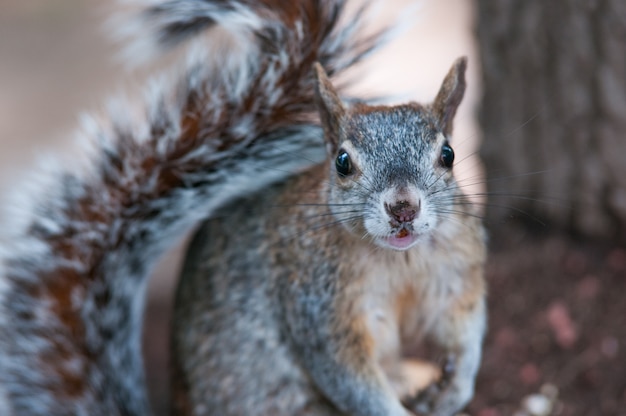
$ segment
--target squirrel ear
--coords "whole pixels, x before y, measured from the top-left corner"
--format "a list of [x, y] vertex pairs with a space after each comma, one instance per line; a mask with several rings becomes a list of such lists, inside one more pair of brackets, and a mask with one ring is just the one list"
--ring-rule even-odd
[[460, 57], [454, 63], [445, 78], [433, 104], [433, 110], [445, 135], [448, 136], [452, 133], [453, 121], [455, 115], [458, 107], [462, 100], [466, 86], [465, 77], [465, 73], [467, 65], [467, 57]]
[[330, 150], [333, 151], [337, 149], [339, 138], [340, 124], [345, 114], [345, 110], [342, 103], [321, 64], [317, 62], [314, 65], [314, 70], [316, 83], [315, 86], [315, 100], [319, 113], [322, 126], [324, 131], [325, 139]]

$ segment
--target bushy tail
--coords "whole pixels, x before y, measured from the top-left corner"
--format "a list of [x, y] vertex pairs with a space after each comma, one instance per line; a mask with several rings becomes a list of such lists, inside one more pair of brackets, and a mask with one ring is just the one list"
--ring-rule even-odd
[[151, 1], [142, 16], [149, 38], [166, 49], [217, 25], [236, 36], [226, 36], [220, 44], [229, 46], [217, 55], [218, 29], [189, 49], [183, 71], [176, 77], [162, 77], [148, 86], [143, 102], [118, 101], [103, 118], [88, 117], [78, 139], [86, 148], [84, 157], [61, 162], [23, 189], [22, 202], [5, 224], [0, 249], [0, 410], [1, 414], [56, 415], [149, 415], [140, 350], [140, 338], [146, 278], [159, 255], [195, 224], [223, 204], [307, 167], [322, 154], [321, 133], [313, 104], [312, 63], [319, 60], [330, 74], [337, 74], [359, 60], [375, 46], [376, 38], [357, 39], [359, 18], [342, 27], [337, 24], [345, 9], [342, 0], [203, 0]]

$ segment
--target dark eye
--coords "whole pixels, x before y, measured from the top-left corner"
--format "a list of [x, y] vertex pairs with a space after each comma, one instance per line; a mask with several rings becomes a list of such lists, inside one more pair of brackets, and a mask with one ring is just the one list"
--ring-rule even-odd
[[452, 148], [451, 148], [449, 144], [445, 143], [442, 147], [441, 151], [440, 160], [441, 165], [447, 168], [451, 168], [453, 164], [454, 160], [454, 152]]
[[352, 174], [352, 164], [350, 158], [348, 154], [345, 150], [340, 150], [337, 157], [335, 162], [337, 171], [340, 175], [345, 176]]

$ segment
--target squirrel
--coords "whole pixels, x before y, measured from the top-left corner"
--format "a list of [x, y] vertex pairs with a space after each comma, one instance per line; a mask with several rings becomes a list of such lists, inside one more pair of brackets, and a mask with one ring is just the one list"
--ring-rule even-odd
[[17, 198], [9, 203], [0, 238], [0, 415], [150, 415], [140, 344], [147, 277], [162, 253], [220, 207], [237, 198], [252, 193], [303, 170], [324, 158], [323, 139], [314, 99], [313, 62], [320, 62], [330, 74], [338, 75], [360, 61], [381, 43], [382, 33], [362, 36], [363, 19], [346, 20], [344, 0], [261, 1], [235, 0], [220, 1], [166, 0], [147, 2], [122, 32], [138, 32], [132, 55], [139, 61], [152, 52], [159, 54], [187, 46], [175, 70], [149, 80], [142, 99], [112, 101], [105, 114], [85, 117], [77, 138], [84, 154], [70, 158], [59, 155], [40, 175], [15, 186]]
[[[459, 58], [448, 73], [432, 105], [371, 106], [363, 103], [344, 105], [321, 65], [316, 64], [316, 99], [326, 143], [327, 160], [281, 183], [228, 204], [216, 218], [207, 221], [192, 240], [175, 300], [173, 338], [175, 414], [214, 415], [313, 415], [406, 416], [414, 413], [451, 416], [472, 398], [486, 320], [483, 270], [486, 253], [484, 230], [475, 212], [453, 178], [454, 151], [449, 143], [454, 116], [464, 94], [466, 58]], [[440, 380], [422, 391], [415, 391], [413, 354], [424, 339], [442, 348], [447, 357]]]
[[[27, 192], [0, 244], [0, 413], [10, 415], [150, 415], [140, 349], [140, 334], [147, 276], [162, 252], [206, 218], [192, 244], [177, 293], [173, 342], [173, 414], [258, 415], [409, 415], [415, 412], [449, 416], [464, 406], [472, 396], [485, 328], [484, 281], [485, 237], [482, 225], [451, 175], [455, 155], [449, 144], [454, 116], [464, 94], [466, 59], [456, 61], [431, 105], [372, 106], [357, 101], [345, 105], [329, 80], [365, 57], [380, 43], [381, 35], [359, 38], [360, 17], [344, 23], [344, 0], [261, 1], [235, 0], [221, 1], [165, 0], [149, 3], [143, 14], [150, 41], [165, 51], [218, 26], [227, 30], [236, 46], [219, 57], [204, 38], [191, 47], [180, 76], [151, 83], [141, 108], [122, 102], [101, 119], [88, 118], [79, 140], [87, 148], [85, 162], [60, 163]], [[424, 338], [433, 341], [451, 355], [439, 382], [424, 391], [416, 391], [411, 380], [411, 352]]]

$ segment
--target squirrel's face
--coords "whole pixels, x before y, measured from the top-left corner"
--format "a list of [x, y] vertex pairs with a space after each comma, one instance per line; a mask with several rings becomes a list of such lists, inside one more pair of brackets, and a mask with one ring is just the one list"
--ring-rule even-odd
[[454, 153], [445, 136], [438, 128], [429, 109], [416, 104], [394, 107], [371, 107], [360, 105], [347, 112], [341, 130], [341, 136], [330, 164], [331, 186], [329, 198], [329, 205], [337, 221], [342, 222], [352, 233], [372, 240], [376, 245], [397, 250], [405, 250], [427, 239], [453, 208], [454, 196], [457, 186], [452, 174]]
[[453, 118], [464, 94], [466, 59], [461, 58], [456, 61], [447, 75], [433, 103], [427, 106], [413, 104], [391, 107], [376, 107], [359, 104], [349, 109], [345, 108], [321, 66], [316, 64], [316, 100], [331, 162], [329, 206], [337, 220], [362, 237], [371, 239], [376, 245], [397, 250], [406, 250], [425, 239], [454, 213], [457, 189], [452, 173], [454, 153], [447, 140], [451, 133]]

